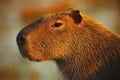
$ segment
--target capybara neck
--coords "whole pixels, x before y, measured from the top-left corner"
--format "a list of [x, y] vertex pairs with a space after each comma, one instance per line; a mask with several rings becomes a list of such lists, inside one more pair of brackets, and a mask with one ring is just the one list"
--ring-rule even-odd
[[[118, 45], [112, 45], [108, 47], [105, 47], [105, 49], [100, 49], [103, 51], [99, 51], [100, 48], [97, 48], [100, 46], [96, 46], [96, 50], [95, 50], [91, 48], [89, 48], [90, 50], [91, 51], [87, 50], [77, 53], [71, 53], [74, 54], [68, 57], [62, 58], [64, 59], [59, 59], [55, 60], [55, 61], [63, 75], [69, 80], [120, 80], [120, 55], [116, 56], [116, 53], [120, 54], [119, 53], [120, 48], [119, 45], [120, 47], [119, 43]], [[113, 46], [117, 46], [116, 50], [115, 48], [114, 50]], [[109, 54], [109, 52], [110, 50], [112, 54]], [[86, 49], [88, 48], [83, 48]], [[83, 54], [85, 55], [80, 55]], [[113, 48], [113, 52], [112, 50]]]

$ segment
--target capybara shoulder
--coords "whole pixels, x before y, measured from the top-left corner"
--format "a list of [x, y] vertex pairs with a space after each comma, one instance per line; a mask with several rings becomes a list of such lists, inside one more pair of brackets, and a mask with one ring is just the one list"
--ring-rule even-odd
[[17, 37], [17, 43], [20, 51], [22, 55], [30, 60], [35, 61], [41, 61], [54, 60], [59, 68], [59, 69], [64, 77], [68, 80], [120, 80], [120, 37], [111, 31], [101, 24], [83, 14], [78, 10], [65, 10], [67, 11], [63, 11], [52, 14], [49, 14], [44, 16], [38, 20], [27, 26], [19, 32], [18, 36]]

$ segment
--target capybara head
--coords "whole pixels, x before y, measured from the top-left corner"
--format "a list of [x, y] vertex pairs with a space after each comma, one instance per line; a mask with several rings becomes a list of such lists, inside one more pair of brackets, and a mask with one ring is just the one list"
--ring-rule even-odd
[[47, 15], [42, 17], [37, 21], [29, 25], [20, 31], [20, 32], [17, 37], [17, 43], [22, 55], [27, 58], [33, 61], [41, 61], [54, 60], [57, 64], [63, 75], [69, 80], [120, 80], [120, 37], [115, 34], [101, 24], [79, 12], [78, 10], [66, 10], [68, 11], [59, 12], [52, 14]]
[[36, 61], [42, 61], [51, 60], [60, 59], [67, 55], [70, 56], [70, 52], [71, 54], [73, 51], [72, 49], [76, 47], [75, 43], [77, 39], [78, 29], [79, 29], [83, 26], [78, 26], [81, 22], [82, 18], [78, 10], [70, 10], [62, 12], [47, 15], [42, 17], [37, 21], [29, 25], [20, 31], [17, 37], [17, 43], [19, 48], [22, 55], [22, 56], [26, 57], [31, 60]]

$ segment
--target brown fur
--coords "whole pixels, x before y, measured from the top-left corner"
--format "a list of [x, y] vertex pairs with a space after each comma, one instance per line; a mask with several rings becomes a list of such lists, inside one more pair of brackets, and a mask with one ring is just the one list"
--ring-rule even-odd
[[[102, 25], [98, 23], [94, 20], [82, 14], [78, 15], [76, 12], [72, 11], [66, 11], [58, 13], [52, 14], [45, 16], [39, 20], [31, 24], [26, 27], [18, 34], [17, 38], [17, 42], [22, 55], [28, 58], [33, 61], [39, 61], [54, 60], [58, 66], [64, 76], [69, 80], [120, 80], [120, 37], [113, 33]], [[58, 23], [62, 23], [62, 25], [60, 24], [55, 24]], [[58, 25], [57, 27], [54, 25]]]

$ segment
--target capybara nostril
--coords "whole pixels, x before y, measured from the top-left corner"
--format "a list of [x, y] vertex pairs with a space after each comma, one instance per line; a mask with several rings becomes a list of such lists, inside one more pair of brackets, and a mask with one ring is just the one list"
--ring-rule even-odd
[[21, 43], [24, 43], [25, 42], [25, 38], [23, 37], [21, 37], [20, 40]]
[[24, 45], [26, 41], [26, 40], [25, 36], [21, 35], [18, 35], [17, 40], [18, 45]]

